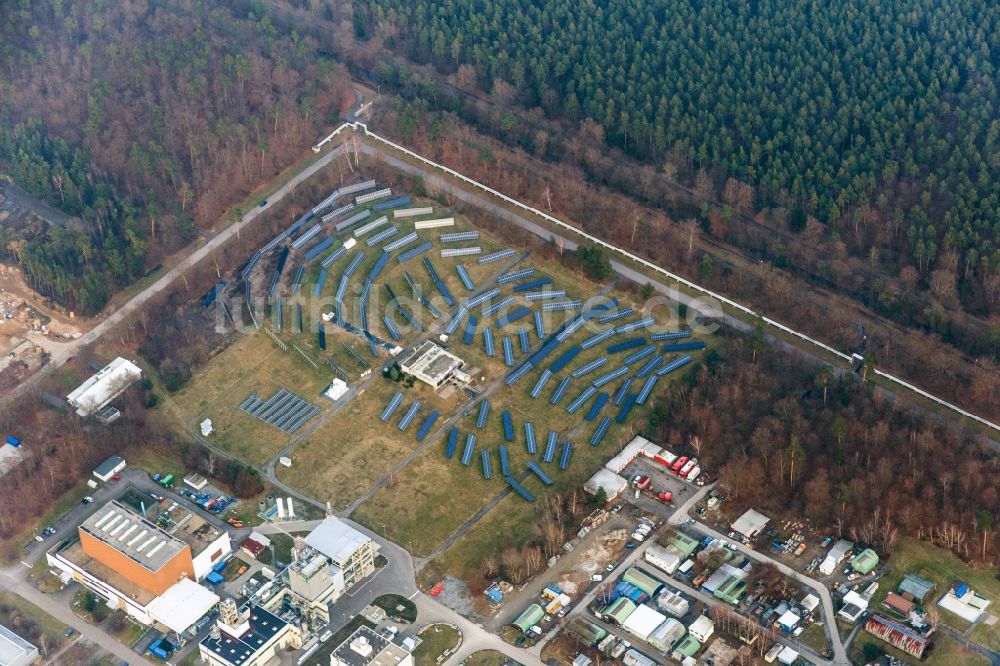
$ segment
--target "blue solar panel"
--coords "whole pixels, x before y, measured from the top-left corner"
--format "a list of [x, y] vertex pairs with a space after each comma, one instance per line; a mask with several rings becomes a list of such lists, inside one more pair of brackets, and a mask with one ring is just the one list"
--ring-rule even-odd
[[546, 485], [553, 485], [554, 481], [535, 463], [532, 461], [527, 462], [527, 467], [538, 476], [539, 479]]
[[529, 502], [534, 502], [535, 497], [522, 486], [517, 480], [510, 476], [505, 476], [505, 481], [510, 485], [512, 489], [524, 499]]
[[663, 341], [681, 339], [689, 337], [692, 335], [692, 331], [678, 331], [674, 332], [655, 333], [650, 335], [650, 341]]
[[398, 429], [401, 431], [405, 431], [409, 426], [415, 417], [421, 406], [420, 401], [415, 401], [408, 409], [398, 424]]
[[433, 245], [429, 242], [425, 242], [400, 254], [397, 258], [398, 263], [402, 264], [432, 249]]
[[506, 410], [504, 410], [501, 415], [504, 439], [507, 441], [514, 441], [514, 434], [512, 420], [510, 412]]
[[460, 279], [467, 290], [471, 291], [475, 291], [475, 286], [467, 272], [464, 266], [460, 265], [456, 265], [456, 271]]
[[456, 305], [455, 299], [431, 262], [429, 258], [425, 257], [422, 262], [439, 292], [445, 300], [450, 308]]
[[527, 330], [521, 326], [518, 331], [519, 340], [520, 348], [523, 353], [528, 353], [530, 350], [530, 344]]
[[490, 411], [490, 405], [489, 401], [484, 399], [480, 404], [476, 425], [480, 429], [484, 427]]
[[695, 342], [667, 344], [663, 346], [662, 351], [666, 353], [682, 351], [687, 351], [704, 349], [706, 345], [704, 341], [693, 341]]
[[655, 322], [655, 318], [651, 317], [645, 317], [645, 318], [629, 323], [616, 326], [614, 330], [618, 334], [630, 332], [653, 325]]
[[599, 388], [627, 374], [630, 370], [630, 366], [622, 366], [597, 378], [592, 382], [594, 386]]
[[609, 399], [609, 395], [604, 392], [599, 393], [585, 416], [585, 420], [592, 421], [597, 418], [601, 411], [607, 403]]
[[572, 371], [571, 376], [574, 378], [579, 378], [607, 364], [609, 360], [604, 355], [587, 363], [576, 370]]
[[480, 265], [490, 263], [514, 256], [516, 254], [515, 250], [507, 248], [490, 254], [482, 256], [478, 258], [478, 262]]
[[510, 338], [507, 336], [502, 336], [502, 343], [504, 359], [505, 364], [511, 368], [514, 364], [514, 360], [512, 344]]
[[424, 420], [418, 430], [416, 438], [418, 442], [423, 441], [426, 437], [430, 430], [439, 418], [439, 412], [435, 410], [430, 413]]
[[581, 343], [580, 347], [585, 350], [603, 342], [614, 335], [614, 329], [610, 329], [595, 335]]
[[550, 402], [554, 405], [558, 404], [562, 399], [566, 392], [570, 384], [571, 379], [567, 377], [560, 381], [552, 395]]
[[535, 312], [534, 315], [536, 336], [540, 339], [545, 338], [545, 331], [543, 319], [541, 312]]
[[501, 472], [504, 477], [509, 476], [510, 474], [509, 458], [508, 451], [505, 445], [499, 445], [499, 456], [501, 468]]
[[504, 274], [500, 276], [496, 279], [497, 284], [505, 284], [517, 281], [530, 276], [534, 273], [534, 268], [526, 268], [519, 270]]
[[660, 355], [648, 360], [639, 370], [636, 375], [637, 378], [641, 379], [656, 369], [659, 364], [663, 362], [664, 356]]
[[317, 278], [317, 280], [314, 286], [313, 295], [314, 297], [318, 297], [321, 293], [327, 278], [327, 273], [326, 269], [321, 269]]
[[589, 443], [594, 446], [598, 445], [602, 440], [606, 434], [612, 422], [610, 417], [604, 416], [600, 421]]
[[568, 441], [563, 443], [562, 451], [560, 457], [559, 465], [558, 466], [560, 470], [564, 470], [568, 467], [573, 449], [573, 445]]
[[655, 376], [663, 376], [681, 367], [691, 361], [692, 359], [691, 355], [685, 355], [672, 361], [656, 371]]
[[548, 369], [544, 369], [538, 380], [531, 391], [530, 394], [532, 398], [538, 398], [543, 388], [554, 374]]
[[492, 329], [488, 327], [484, 327], [483, 331], [483, 335], [486, 353], [490, 357], [495, 357], [495, 352]]
[[645, 338], [641, 337], [631, 339], [612, 345], [607, 348], [607, 353], [611, 354], [618, 353], [643, 346], [645, 343]]
[[403, 394], [404, 393], [397, 391], [387, 404], [380, 415], [380, 421], [386, 422], [390, 419], [395, 410], [397, 409], [403, 398]]
[[485, 449], [481, 450], [482, 467], [483, 475], [486, 480], [492, 479], [492, 470], [489, 451]]
[[328, 237], [315, 245], [304, 253], [304, 261], [308, 262], [313, 260], [323, 252], [333, 246], [334, 240], [332, 237]]
[[552, 283], [552, 279], [548, 277], [544, 277], [538, 279], [520, 284], [513, 287], [512, 290], [515, 293], [521, 293], [533, 291]]
[[597, 392], [597, 389], [592, 386], [585, 388], [567, 407], [566, 411], [571, 414], [579, 410], [587, 400]]
[[456, 451], [459, 431], [457, 427], [452, 427], [448, 437], [445, 452], [445, 457], [449, 459], [453, 457]]
[[637, 395], [634, 393], [630, 393], [625, 400], [624, 404], [621, 407], [615, 419], [618, 424], [624, 423], [627, 417], [636, 403]]
[[634, 382], [633, 378], [628, 378], [621, 385], [614, 395], [613, 402], [615, 406], [620, 406], [625, 399]]
[[575, 345], [567, 350], [561, 357], [551, 364], [549, 368], [553, 373], [557, 373], [561, 370], [581, 352], [581, 348], [577, 345]]
[[549, 463], [553, 461], [557, 442], [558, 434], [551, 430], [547, 438], [545, 449], [543, 455], [543, 462]]
[[536, 441], [533, 423], [529, 422], [525, 422], [524, 426], [526, 441], [526, 447], [529, 454], [533, 455], [537, 453], [537, 443]]
[[[496, 328], [501, 328], [528, 315], [532, 311], [527, 307], [523, 306], [519, 306], [502, 315], [497, 321], [496, 324]], [[534, 314], [539, 315], [539, 312]]]
[[477, 324], [478, 324], [478, 319], [475, 314], [470, 314], [467, 323], [465, 333], [463, 337], [463, 343], [467, 345], [471, 344], [473, 340]]
[[468, 434], [467, 437], [464, 450], [461, 459], [461, 464], [467, 466], [470, 464], [474, 449], [476, 440], [476, 436], [472, 434]]
[[602, 324], [621, 319], [634, 314], [634, 309], [631, 307], [625, 307], [609, 313], [599, 318], [598, 322]]

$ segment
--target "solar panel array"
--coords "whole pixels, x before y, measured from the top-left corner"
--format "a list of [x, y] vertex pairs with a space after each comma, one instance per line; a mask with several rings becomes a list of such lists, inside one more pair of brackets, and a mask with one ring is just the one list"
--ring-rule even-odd
[[441, 311], [422, 293], [422, 291], [413, 278], [407, 271], [403, 271], [404, 278], [411, 290], [413, 294], [435, 318], [441, 318], [443, 315]]
[[483, 308], [482, 313], [483, 316], [489, 316], [498, 312], [503, 309], [508, 307], [515, 302], [515, 298], [512, 296], [507, 296], [499, 301]]
[[663, 361], [664, 357], [663, 355], [659, 355], [646, 361], [636, 374], [636, 378], [641, 379], [645, 377], [650, 373], [656, 369], [659, 364]]
[[323, 223], [327, 223], [340, 216], [352, 211], [355, 207], [353, 203], [350, 203], [333, 210], [322, 216], [321, 221]]
[[589, 400], [597, 391], [596, 387], [590, 386], [585, 389], [567, 406], [566, 411], [571, 414], [579, 410], [587, 400]]
[[584, 341], [580, 345], [580, 347], [585, 350], [597, 345], [605, 341], [614, 335], [614, 329], [609, 329], [593, 336]]
[[476, 437], [474, 434], [468, 434], [466, 440], [464, 450], [460, 461], [462, 465], [469, 466], [475, 447]]
[[322, 228], [320, 224], [316, 224], [291, 243], [291, 248], [296, 250], [302, 247], [314, 237], [319, 234]]
[[564, 470], [568, 467], [573, 450], [573, 446], [570, 442], [566, 441], [563, 445], [558, 466], [560, 470]]
[[485, 449], [481, 450], [482, 468], [483, 475], [486, 480], [492, 479], [492, 470], [490, 456], [489, 451]]
[[627, 378], [615, 393], [613, 397], [613, 402], [615, 406], [620, 406], [625, 399], [634, 383], [634, 378]]
[[365, 220], [371, 216], [371, 211], [366, 209], [361, 211], [342, 221], [336, 224], [334, 228], [338, 232], [342, 231]]
[[511, 290], [515, 293], [522, 293], [534, 291], [552, 283], [552, 279], [549, 277], [543, 277], [514, 286]]
[[291, 294], [294, 295], [298, 293], [301, 288], [305, 267], [304, 265], [299, 265], [296, 270], [293, 279], [291, 287]]
[[645, 317], [645, 318], [629, 323], [616, 326], [614, 330], [616, 334], [621, 334], [630, 332], [653, 325], [656, 320], [652, 317]]
[[542, 315], [539, 311], [534, 313], [535, 328], [537, 337], [541, 339], [545, 337], [545, 331], [543, 319]]
[[641, 405], [645, 404], [659, 378], [659, 375], [653, 375], [647, 378], [636, 400], [636, 404]]
[[406, 196], [401, 196], [387, 201], [376, 204], [371, 209], [377, 212], [387, 210], [401, 206], [407, 205], [411, 203], [410, 197]]
[[365, 244], [369, 247], [374, 247], [383, 241], [391, 238], [400, 232], [398, 227], [389, 227], [388, 229], [384, 229], [365, 241]]
[[582, 308], [583, 303], [579, 300], [565, 300], [561, 301], [551, 301], [543, 303], [541, 307], [543, 312], [552, 312], [569, 310]]
[[326, 269], [321, 269], [317, 277], [313, 292], [313, 297], [318, 297], [321, 293], [328, 275]]
[[581, 352], [581, 348], [575, 345], [569, 349], [549, 367], [555, 373], [561, 370]]
[[554, 391], [550, 401], [551, 404], [556, 405], [561, 401], [569, 387], [571, 379], [567, 377], [561, 380]]
[[417, 246], [409, 249], [397, 256], [398, 263], [402, 264], [432, 249], [433, 245], [429, 242], [424, 242]]
[[283, 387], [266, 400], [261, 400], [255, 390], [240, 406], [241, 410], [269, 424], [290, 435], [295, 432], [310, 419], [320, 412], [319, 407]]
[[266, 295], [270, 298], [273, 294], [277, 285], [286, 262], [289, 252], [288, 248], [282, 248], [281, 252], [280, 252], [273, 276]]
[[[388, 244], [383, 247], [383, 252], [391, 252], [417, 240], [417, 235], [415, 231]], [[375, 240], [378, 236], [368, 240], [369, 245], [372, 245]], [[386, 239], [384, 237], [377, 242], [379, 242]]]
[[479, 257], [478, 262], [480, 265], [495, 262], [515, 255], [516, 254], [515, 250], [507, 248], [487, 255]]
[[543, 462], [550, 463], [554, 458], [557, 443], [558, 435], [555, 431], [550, 431], [549, 435], [548, 435], [545, 448], [543, 454]]
[[424, 420], [420, 426], [417, 433], [416, 438], [418, 442], [423, 441], [429, 433], [430, 430], [439, 418], [439, 412], [435, 410], [430, 413]]
[[387, 314], [383, 316], [383, 322], [385, 326], [388, 333], [393, 340], [397, 341], [401, 340], [402, 337], [399, 331], [392, 321], [390, 316], [387, 312]]
[[531, 398], [538, 398], [542, 390], [553, 375], [552, 371], [548, 369], [544, 369], [530, 393]]
[[622, 366], [599, 377], [593, 381], [593, 385], [598, 388], [603, 386], [627, 374], [630, 370], [630, 366]]
[[509, 336], [502, 336], [502, 345], [505, 365], [511, 368], [514, 364], [514, 360], [512, 344]]
[[553, 485], [554, 481], [533, 461], [528, 461], [527, 466], [545, 485], [549, 486]]
[[506, 385], [511, 386], [525, 376], [534, 366], [530, 361], [526, 361], [507, 377], [505, 381]]
[[492, 329], [488, 327], [484, 327], [483, 331], [483, 335], [486, 353], [490, 357], [495, 357], [495, 349]]
[[535, 502], [535, 497], [520, 484], [517, 480], [510, 476], [505, 476], [505, 480], [515, 492], [528, 502]]
[[692, 335], [692, 331], [677, 331], [675, 332], [671, 332], [657, 333], [650, 335], [650, 341], [663, 341], [681, 339], [689, 337]]
[[630, 365], [637, 362], [645, 359], [655, 354], [656, 352], [656, 345], [650, 345], [625, 357], [622, 362], [626, 365]]
[[442, 243], [458, 242], [479, 239], [479, 231], [464, 231], [462, 232], [456, 232], [441, 234], [438, 240]]
[[335, 251], [325, 258], [321, 263], [321, 268], [326, 268], [338, 260], [346, 254], [347, 250], [345, 246], [342, 245], [335, 250]]
[[643, 346], [645, 343], [645, 338], [640, 337], [628, 340], [612, 345], [607, 348], [607, 353], [611, 354], [618, 353]]
[[571, 377], [578, 378], [583, 376], [607, 364], [609, 360], [604, 356], [603, 356], [591, 361], [571, 372]]
[[441, 258], [464, 256], [476, 255], [481, 253], [481, 247], [473, 246], [474, 247], [452, 248], [442, 248], [440, 254]]
[[446, 335], [450, 336], [454, 334], [457, 330], [462, 320], [466, 314], [466, 310], [464, 306], [461, 306], [456, 312], [454, 316], [450, 321], [445, 330]]
[[537, 452], [537, 445], [533, 423], [529, 422], [525, 422], [524, 425], [527, 452], [534, 456]]
[[361, 237], [380, 227], [389, 223], [389, 219], [387, 216], [383, 215], [368, 223], [354, 230], [353, 235], [356, 237]]
[[655, 376], [663, 376], [681, 367], [691, 361], [691, 355], [685, 355], [672, 361], [657, 371]]
[[466, 329], [463, 338], [463, 343], [467, 345], [471, 344], [473, 340], [475, 331], [478, 323], [478, 319], [474, 314], [470, 314], [467, 323]]
[[668, 353], [673, 352], [699, 350], [705, 348], [705, 341], [695, 341], [693, 342], [667, 344], [662, 346], [662, 351]]
[[550, 290], [546, 291], [529, 292], [523, 295], [528, 302], [558, 298], [562, 298], [566, 296], [566, 290]]
[[602, 441], [608, 430], [612, 422], [610, 417], [604, 416], [600, 421], [594, 433], [589, 441], [590, 445], [597, 446]]
[[436, 270], [429, 258], [425, 257], [422, 261], [424, 266], [439, 292], [445, 300], [449, 307], [456, 306], [456, 302], [450, 291]]
[[405, 218], [426, 215], [433, 213], [433, 207], [413, 207], [394, 211], [394, 218]]
[[518, 306], [501, 316], [496, 322], [496, 327], [501, 328], [530, 314], [531, 310], [524, 306]]
[[502, 475], [506, 477], [510, 475], [509, 454], [505, 445], [499, 445], [499, 456]]
[[534, 268], [526, 268], [501, 275], [496, 280], [497, 284], [505, 284], [521, 280], [534, 274]]
[[317, 257], [323, 252], [333, 246], [335, 240], [331, 237], [328, 237], [315, 245], [305, 252], [303, 256], [305, 262], [311, 261]]
[[421, 406], [421, 401], [414, 401], [401, 419], [398, 425], [398, 429], [401, 431], [405, 431], [412, 422]]
[[449, 433], [446, 445], [445, 453], [445, 457], [449, 459], [453, 457], [456, 451], [459, 431], [457, 427], [452, 427]]
[[355, 203], [359, 205], [387, 197], [391, 195], [391, 188], [385, 188], [376, 191], [355, 197]]
[[530, 350], [530, 344], [527, 330], [521, 326], [518, 331], [519, 343], [520, 349], [522, 353], [528, 353]]
[[466, 307], [471, 308], [476, 307], [497, 296], [502, 292], [499, 288], [492, 288], [468, 299], [466, 303]]
[[504, 410], [501, 415], [504, 439], [508, 441], [514, 441], [514, 433], [512, 419], [510, 412], [508, 410]]
[[480, 404], [476, 425], [480, 429], [484, 427], [490, 411], [490, 405], [489, 401], [484, 399]]
[[603, 324], [622, 319], [631, 315], [634, 314], [634, 308], [630, 307], [624, 307], [602, 316], [598, 320], [599, 323]]
[[467, 290], [471, 291], [475, 291], [475, 286], [467, 272], [466, 268], [461, 265], [456, 265], [456, 271], [460, 279]]
[[403, 398], [403, 392], [397, 391], [384, 408], [379, 417], [382, 422], [387, 422], [400, 404]]
[[596, 398], [585, 416], [585, 420], [589, 421], [593, 421], [600, 413], [609, 400], [609, 394], [602, 392], [597, 394]]

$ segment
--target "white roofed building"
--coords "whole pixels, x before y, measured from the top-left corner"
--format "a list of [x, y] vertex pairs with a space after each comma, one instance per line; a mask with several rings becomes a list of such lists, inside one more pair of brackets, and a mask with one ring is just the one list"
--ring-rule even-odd
[[399, 360], [400, 367], [404, 372], [412, 375], [436, 390], [453, 378], [462, 384], [467, 384], [472, 380], [463, 370], [465, 364], [462, 359], [432, 341], [425, 341], [405, 357]]
[[87, 380], [67, 396], [67, 401], [76, 411], [79, 416], [86, 417], [106, 406], [132, 384], [141, 378], [143, 372], [136, 364], [123, 358], [118, 357]]
[[363, 625], [357, 629], [346, 640], [333, 650], [330, 656], [330, 666], [413, 666], [413, 658], [409, 651], [393, 642], [388, 635]]
[[585, 492], [596, 496], [602, 488], [606, 496], [609, 501], [614, 499], [627, 488], [628, 482], [626, 479], [606, 468], [602, 468], [586, 481], [584, 485]]
[[28, 666], [33, 663], [39, 655], [37, 647], [22, 638], [4, 626], [0, 624], [0, 666]]
[[668, 619], [660, 613], [649, 606], [641, 604], [626, 618], [622, 625], [624, 629], [642, 640], [646, 640], [657, 628]]
[[731, 525], [731, 529], [741, 535], [748, 539], [752, 539], [756, 537], [769, 521], [769, 518], [758, 512], [752, 509], [749, 509]]
[[305, 544], [328, 557], [331, 563], [341, 570], [345, 589], [349, 588], [366, 576], [375, 571], [374, 560], [378, 547], [371, 538], [336, 517], [330, 516], [305, 537]]

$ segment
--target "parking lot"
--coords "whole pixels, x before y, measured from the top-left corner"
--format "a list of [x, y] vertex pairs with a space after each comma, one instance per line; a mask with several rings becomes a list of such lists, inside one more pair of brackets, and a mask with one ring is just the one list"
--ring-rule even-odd
[[[630, 485], [623, 495], [623, 499], [643, 510], [667, 518], [672, 515], [675, 509], [697, 491], [698, 487], [670, 473], [661, 465], [643, 456], [639, 456], [625, 467], [621, 475], [630, 481]], [[638, 476], [648, 476], [651, 484], [640, 493], [639, 498], [635, 497], [635, 489], [632, 481]], [[670, 492], [673, 498], [669, 501], [657, 500], [657, 495], [664, 492]]]

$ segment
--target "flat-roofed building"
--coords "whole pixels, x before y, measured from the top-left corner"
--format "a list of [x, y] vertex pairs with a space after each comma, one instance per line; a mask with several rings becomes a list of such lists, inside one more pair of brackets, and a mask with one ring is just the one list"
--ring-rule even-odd
[[219, 601], [218, 596], [195, 582], [209, 573], [214, 565], [232, 551], [228, 534], [178, 506], [156, 513], [155, 523], [134, 512], [129, 506], [114, 500], [101, 507], [79, 525], [77, 538], [59, 543], [46, 553], [47, 562], [54, 573], [64, 581], [76, 580], [106, 601], [110, 607], [122, 609], [142, 624], [159, 623], [173, 630], [184, 631], [183, 622], [190, 618], [192, 624]]
[[288, 569], [289, 588], [294, 596], [316, 617], [326, 623], [330, 622], [329, 605], [337, 600], [344, 592], [346, 588], [342, 569], [331, 561], [328, 556], [306, 545], [299, 536], [292, 553], [293, 560]]
[[389, 636], [366, 626], [362, 626], [357, 629], [331, 653], [330, 662], [331, 666], [413, 666], [413, 658], [408, 650], [392, 642]]
[[19, 636], [4, 626], [0, 624], [0, 666], [29, 666], [38, 658], [39, 654], [37, 647]]
[[378, 548], [373, 539], [339, 519], [331, 516], [327, 518], [305, 537], [305, 544], [328, 557], [330, 563], [339, 568], [343, 576], [344, 590], [348, 589], [375, 570], [374, 559]]
[[436, 390], [446, 383], [450, 379], [455, 378], [460, 384], [467, 384], [471, 379], [463, 370], [465, 364], [463, 360], [454, 354], [446, 350], [432, 341], [425, 341], [406, 356], [399, 361], [400, 367], [404, 372], [412, 375]]
[[279, 649], [298, 646], [300, 638], [295, 627], [272, 613], [259, 606], [248, 606], [238, 610], [231, 599], [227, 599], [220, 608], [220, 616], [210, 635], [199, 643], [199, 653], [203, 661], [212, 666], [261, 666], [275, 659]]
[[126, 467], [126, 461], [122, 456], [116, 455], [112, 455], [93, 470], [93, 476], [102, 482], [107, 482]]
[[136, 364], [119, 356], [87, 380], [67, 396], [68, 403], [76, 409], [78, 416], [85, 417], [103, 408], [141, 377], [142, 371]]
[[769, 521], [768, 517], [750, 508], [730, 526], [732, 530], [748, 539], [753, 539], [760, 533]]

